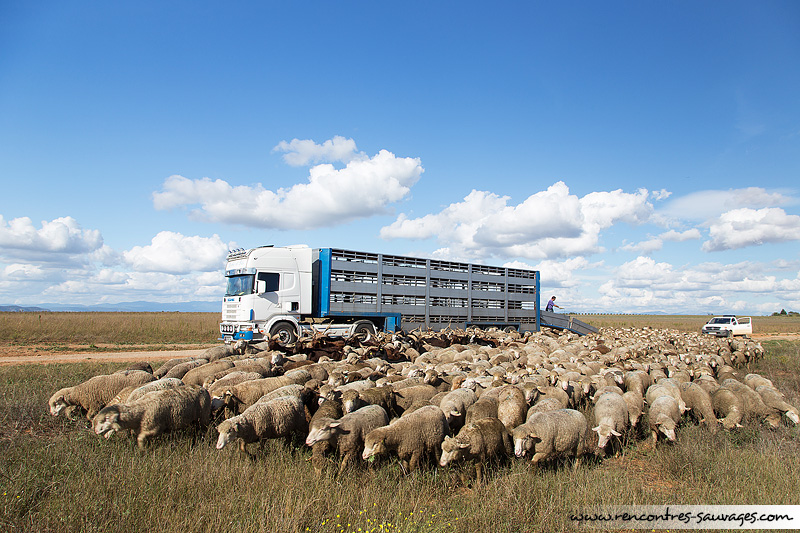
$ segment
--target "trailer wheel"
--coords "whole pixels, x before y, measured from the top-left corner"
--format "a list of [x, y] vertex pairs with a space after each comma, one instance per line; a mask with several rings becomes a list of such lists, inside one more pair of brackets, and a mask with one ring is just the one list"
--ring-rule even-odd
[[294, 325], [288, 322], [280, 322], [273, 326], [270, 332], [270, 337], [275, 337], [279, 345], [286, 346], [295, 343], [297, 339], [297, 334]]
[[376, 332], [375, 327], [373, 323], [367, 320], [362, 320], [355, 323], [353, 330], [353, 335], [361, 342], [367, 342], [371, 340], [376, 336]]

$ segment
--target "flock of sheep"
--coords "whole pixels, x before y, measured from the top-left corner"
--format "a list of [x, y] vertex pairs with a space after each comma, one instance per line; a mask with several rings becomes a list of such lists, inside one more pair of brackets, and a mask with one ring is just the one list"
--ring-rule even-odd
[[534, 464], [560, 457], [574, 457], [576, 466], [584, 453], [602, 456], [620, 451], [622, 439], [648, 435], [653, 447], [660, 440], [676, 441], [676, 427], [683, 422], [703, 424], [708, 431], [729, 430], [747, 423], [800, 423], [799, 411], [766, 379], [743, 369], [764, 352], [761, 345], [748, 339], [720, 339], [668, 330], [604, 328], [600, 333], [581, 337], [571, 333], [544, 332], [524, 335], [499, 331], [455, 331], [386, 335], [362, 345], [358, 340], [300, 339], [294, 346], [280, 347], [271, 342], [252, 345], [241, 344], [210, 348], [199, 358], [169, 360], [154, 371], [146, 362], [57, 391], [49, 401], [51, 415], [87, 416], [95, 433], [107, 437], [130, 430], [140, 447], [159, 434], [215, 425], [218, 450], [235, 441], [245, 453], [247, 444], [280, 438], [310, 446], [313, 467], [318, 475], [335, 456], [340, 472], [351, 464], [388, 456], [399, 457], [404, 472], [411, 472], [429, 457], [442, 466], [463, 461], [473, 465], [480, 485], [484, 464], [508, 457], [529, 457]]

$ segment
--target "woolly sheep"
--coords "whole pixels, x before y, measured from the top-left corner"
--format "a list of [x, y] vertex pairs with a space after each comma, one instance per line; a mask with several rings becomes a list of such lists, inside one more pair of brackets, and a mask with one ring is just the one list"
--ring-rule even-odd
[[554, 398], [558, 400], [563, 408], [568, 408], [570, 399], [566, 391], [559, 387], [555, 387], [549, 386], [543, 387], [539, 386], [537, 390], [539, 394], [538, 398]]
[[735, 379], [731, 378], [724, 380], [722, 385], [736, 392], [741, 397], [745, 416], [767, 421], [771, 426], [776, 427], [780, 425], [780, 414], [777, 410], [772, 408], [765, 404], [760, 395], [751, 388]]
[[495, 461], [510, 456], [514, 453], [513, 443], [509, 432], [504, 424], [498, 418], [482, 418], [464, 426], [455, 437], [445, 436], [441, 445], [442, 451], [438, 465], [443, 467], [455, 462], [469, 462], [473, 464], [476, 474], [476, 482], [479, 487], [482, 483], [482, 472], [483, 464], [490, 461]]
[[676, 441], [675, 429], [680, 420], [681, 416], [677, 401], [670, 395], [658, 396], [650, 405], [648, 413], [648, 419], [652, 437], [652, 445], [655, 446], [658, 438], [658, 434], [661, 433], [666, 436], [669, 441]]
[[50, 413], [55, 417], [69, 406], [79, 406], [87, 411], [86, 416], [90, 421], [117, 394], [127, 386], [139, 386], [157, 379], [153, 375], [145, 371], [130, 371], [124, 374], [112, 374], [95, 376], [86, 381], [75, 386], [62, 388], [53, 394], [49, 400]]
[[345, 391], [342, 395], [342, 404], [345, 413], [349, 413], [367, 405], [379, 405], [385, 409], [390, 417], [398, 414], [398, 410], [394, 390], [388, 386], [382, 387], [373, 387], [362, 391], [352, 390]]
[[148, 440], [163, 433], [182, 429], [196, 423], [203, 427], [208, 426], [210, 419], [210, 398], [206, 390], [198, 386], [184, 386], [149, 392], [133, 402], [108, 406], [99, 411], [93, 419], [93, 427], [96, 434], [108, 437], [114, 432], [130, 430], [134, 433], [138, 447], [143, 448]]
[[400, 390], [395, 390], [395, 400], [399, 409], [406, 412], [413, 404], [426, 403], [439, 393], [436, 388], [430, 385], [416, 385], [418, 386], [407, 387]]
[[543, 412], [556, 410], [563, 409], [560, 401], [554, 398], [543, 398], [528, 409], [526, 416], [526, 421], [529, 420], [532, 415], [538, 412]]
[[370, 405], [343, 416], [338, 420], [322, 418], [318, 420], [314, 430], [310, 431], [306, 439], [306, 445], [313, 447], [317, 442], [328, 441], [342, 459], [339, 469], [340, 473], [344, 471], [351, 461], [360, 456], [364, 448], [364, 440], [367, 434], [376, 428], [387, 425], [389, 421], [387, 413], [382, 407], [375, 405]]
[[233, 362], [226, 360], [216, 360], [188, 370], [180, 379], [187, 385], [203, 385], [206, 378], [220, 371], [227, 370], [234, 367]]
[[523, 391], [512, 385], [507, 385], [502, 387], [498, 397], [499, 402], [497, 419], [500, 419], [509, 431], [515, 427], [525, 422], [527, 413], [527, 404]]
[[219, 433], [216, 448], [221, 449], [231, 442], [240, 439], [239, 449], [246, 453], [246, 444], [267, 439], [281, 438], [290, 439], [296, 434], [305, 435], [308, 429], [308, 425], [304, 404], [299, 398], [292, 396], [285, 396], [265, 402], [258, 402], [248, 408], [241, 414], [228, 419], [221, 422], [217, 428]]
[[797, 408], [786, 402], [782, 394], [773, 387], [769, 385], [760, 385], [754, 390], [759, 394], [766, 405], [771, 408], [781, 412], [796, 425], [800, 423], [800, 413]]
[[446, 393], [440, 402], [439, 407], [444, 413], [450, 428], [454, 431], [458, 430], [463, 426], [468, 407], [477, 401], [477, 397], [471, 389], [460, 388], [456, 390]]
[[244, 354], [247, 347], [247, 341], [240, 340], [233, 344], [226, 344], [209, 348], [203, 352], [200, 356], [210, 362], [216, 361], [220, 359], [234, 355], [240, 355]]
[[720, 419], [720, 421], [724, 428], [729, 430], [735, 427], [742, 427], [740, 423], [743, 418], [745, 413], [741, 397], [732, 390], [727, 387], [721, 386], [711, 393], [712, 405], [715, 412]]
[[644, 397], [635, 389], [624, 392], [622, 397], [626, 404], [627, 404], [630, 427], [635, 429], [638, 425], [638, 423], [643, 412]]
[[435, 455], [438, 462], [443, 440], [450, 430], [445, 413], [439, 408], [435, 406], [425, 406], [406, 416], [400, 418], [388, 425], [374, 429], [366, 435], [362, 457], [365, 460], [392, 452], [396, 453], [400, 459], [403, 470], [410, 473], [417, 468], [421, 460], [430, 455]]
[[302, 369], [296, 369], [281, 376], [258, 379], [244, 382], [229, 387], [224, 391], [223, 396], [225, 405], [232, 409], [235, 407], [240, 412], [254, 404], [264, 395], [286, 385], [297, 384], [303, 384], [310, 380], [310, 374], [306, 371]]
[[[329, 421], [338, 419], [343, 416], [343, 408], [341, 402], [337, 401], [326, 400], [321, 403], [319, 407], [313, 415], [309, 424], [309, 437], [320, 427], [324, 424], [326, 419]], [[311, 445], [312, 451], [311, 461], [316, 475], [318, 476], [322, 473], [325, 463], [325, 457], [334, 449], [330, 441], [326, 439], [315, 442]]]
[[681, 384], [681, 395], [688, 409], [690, 410], [694, 417], [708, 426], [713, 432], [717, 429], [719, 422], [715, 416], [710, 394], [702, 387], [698, 384], [693, 382], [690, 382]]
[[182, 362], [172, 367], [164, 376], [170, 378], [182, 378], [190, 370], [205, 364], [208, 362], [206, 359], [194, 359]]
[[526, 423], [519, 426], [512, 431], [515, 456], [522, 457], [530, 455], [532, 463], [536, 465], [541, 462], [559, 456], [576, 456], [575, 468], [586, 449], [586, 437], [588, 425], [586, 418], [581, 412], [570, 409], [559, 409], [551, 411], [535, 413]]
[[465, 420], [465, 424], [469, 424], [485, 418], [498, 418], [498, 414], [499, 400], [494, 396], [485, 394], [474, 403], [467, 408]]
[[614, 392], [608, 392], [601, 395], [596, 401], [594, 411], [596, 426], [591, 429], [598, 434], [598, 448], [603, 455], [612, 436], [621, 437], [622, 432], [626, 430], [629, 424], [629, 416], [627, 404], [621, 395]]
[[138, 386], [131, 386], [127, 387], [118, 393], [108, 404], [111, 405], [121, 403], [129, 403], [138, 399], [146, 393], [171, 388], [176, 388], [185, 384], [181, 380], [176, 378], [163, 378]]
[[664, 379], [652, 385], [647, 389], [645, 397], [646, 401], [651, 406], [657, 397], [667, 395], [674, 398], [678, 404], [679, 410], [682, 413], [686, 411], [686, 405], [681, 395], [679, 387]]

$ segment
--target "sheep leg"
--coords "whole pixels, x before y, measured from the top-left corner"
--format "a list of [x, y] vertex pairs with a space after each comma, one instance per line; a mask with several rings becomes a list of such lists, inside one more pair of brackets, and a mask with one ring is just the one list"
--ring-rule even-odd
[[338, 474], [341, 475], [351, 461], [354, 453], [348, 452], [343, 456], [340, 466]]
[[475, 461], [476, 483], [476, 487], [481, 487], [483, 478], [482, 472], [482, 468], [483, 466], [481, 461], [477, 461], [476, 463]]
[[413, 453], [409, 462], [409, 473], [412, 472], [417, 469], [420, 460], [421, 452], [417, 451]]

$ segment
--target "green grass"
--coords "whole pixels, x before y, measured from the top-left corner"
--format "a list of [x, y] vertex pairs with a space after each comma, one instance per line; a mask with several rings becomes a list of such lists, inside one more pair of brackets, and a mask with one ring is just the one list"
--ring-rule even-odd
[[[186, 434], [162, 437], [142, 452], [133, 446], [130, 438], [118, 436], [107, 441], [90, 433], [87, 424], [49, 416], [46, 402], [55, 389], [122, 368], [124, 364], [68, 364], [0, 367], [0, 531], [102, 532], [269, 531], [293, 532], [396, 531], [404, 532], [563, 531], [577, 528], [569, 519], [570, 513], [604, 504], [797, 504], [797, 481], [800, 477], [800, 433], [797, 428], [750, 426], [730, 433], [721, 431], [714, 435], [689, 422], [678, 430], [678, 443], [650, 449], [642, 441], [632, 440], [619, 458], [586, 461], [574, 471], [570, 464], [550, 465], [534, 471], [527, 462], [514, 460], [490, 469], [488, 482], [481, 489], [461, 484], [457, 468], [428, 467], [410, 476], [403, 476], [397, 463], [389, 460], [372, 469], [358, 468], [339, 478], [329, 471], [318, 479], [314, 476], [308, 449], [272, 442], [252, 460], [231, 447], [220, 451], [214, 449], [214, 431], [196, 438]], [[751, 369], [771, 378], [781, 387], [796, 386], [800, 368], [800, 342], [766, 342], [767, 356]]]

